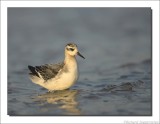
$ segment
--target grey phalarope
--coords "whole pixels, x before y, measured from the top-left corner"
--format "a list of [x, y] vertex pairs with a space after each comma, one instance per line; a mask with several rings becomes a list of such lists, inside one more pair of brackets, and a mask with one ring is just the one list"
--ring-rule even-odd
[[78, 77], [78, 68], [76, 58], [75, 56], [78, 55], [84, 59], [85, 59], [78, 51], [77, 45], [72, 43], [70, 43], [65, 46], [65, 58], [63, 62], [56, 64], [47, 64], [39, 66], [35, 66], [35, 67], [29, 65], [28, 67], [30, 71], [29, 76], [32, 82], [41, 86], [49, 90], [50, 91], [60, 90], [64, 90], [69, 88], [77, 81]]

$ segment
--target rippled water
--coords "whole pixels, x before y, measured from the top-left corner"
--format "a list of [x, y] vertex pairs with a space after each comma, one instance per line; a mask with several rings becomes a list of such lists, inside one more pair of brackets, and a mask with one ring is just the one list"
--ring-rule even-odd
[[[152, 109], [151, 89], [152, 85], [152, 71], [151, 66], [152, 62], [151, 57], [151, 8], [35, 8], [9, 8], [8, 11], [8, 115], [14, 116], [29, 115], [104, 115], [108, 116], [113, 115], [117, 115], [121, 116], [126, 115], [151, 115]], [[68, 90], [61, 91], [57, 91], [53, 93], [49, 93], [43, 88], [32, 83], [29, 79], [27, 65], [40, 65], [46, 63], [56, 63], [63, 60], [64, 54], [64, 46], [69, 42], [74, 42], [78, 45], [80, 52], [87, 58], [84, 60], [78, 57], [77, 58], [79, 66], [80, 76], [76, 84]]]

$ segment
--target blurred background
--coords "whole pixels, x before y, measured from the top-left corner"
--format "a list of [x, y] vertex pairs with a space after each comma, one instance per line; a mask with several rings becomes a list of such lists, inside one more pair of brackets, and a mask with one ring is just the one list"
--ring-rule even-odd
[[[79, 66], [80, 76], [78, 81], [72, 89], [81, 90], [83, 91], [76, 97], [78, 106], [78, 113], [84, 115], [149, 115], [151, 114], [151, 27], [152, 12], [150, 8], [8, 8], [8, 115], [39, 115], [40, 113], [43, 115], [62, 115], [66, 113], [56, 106], [52, 106], [56, 111], [49, 111], [50, 103], [45, 103], [45, 112], [36, 112], [37, 103], [33, 102], [30, 98], [32, 95], [38, 92], [47, 92], [44, 89], [32, 83], [28, 78], [28, 72], [27, 65], [39, 65], [49, 63], [55, 63], [63, 61], [64, 55], [64, 48], [66, 44], [72, 42], [77, 44], [80, 52], [86, 59], [84, 60], [77, 56]], [[117, 102], [113, 100], [121, 101], [124, 96], [119, 96], [111, 100], [105, 94], [104, 96], [97, 93], [93, 94], [93, 89], [96, 90], [103, 88], [108, 84], [120, 84], [121, 82], [132, 81], [136, 81], [138, 80], [142, 80], [147, 83], [146, 87], [141, 91], [141, 95], [138, 93], [136, 98], [132, 100], [128, 100], [126, 96], [128, 106], [119, 106], [117, 109]], [[88, 104], [83, 104], [84, 97], [88, 99]], [[93, 99], [96, 99], [97, 103], [91, 105]], [[138, 104], [143, 109], [135, 108]], [[95, 112], [95, 107], [98, 106], [99, 110]], [[106, 108], [106, 106], [110, 106], [110, 109]], [[143, 101], [138, 101], [143, 98]]]

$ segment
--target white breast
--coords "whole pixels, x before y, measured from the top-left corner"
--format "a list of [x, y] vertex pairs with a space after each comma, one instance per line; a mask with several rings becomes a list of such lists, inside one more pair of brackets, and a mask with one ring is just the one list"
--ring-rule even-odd
[[58, 75], [54, 78], [47, 81], [45, 87], [50, 90], [61, 90], [68, 89], [70, 87], [77, 81], [78, 77], [78, 71], [77, 62], [75, 61], [76, 62], [69, 64], [71, 65], [67, 65], [67, 70], [65, 71], [62, 69], [59, 73], [59, 75]]

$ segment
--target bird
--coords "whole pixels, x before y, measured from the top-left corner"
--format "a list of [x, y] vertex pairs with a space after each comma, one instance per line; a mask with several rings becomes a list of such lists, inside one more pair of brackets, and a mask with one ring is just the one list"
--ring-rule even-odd
[[78, 48], [76, 44], [74, 43], [68, 43], [65, 47], [64, 53], [65, 55], [64, 59], [62, 62], [55, 64], [45, 64], [40, 66], [36, 66], [34, 67], [30, 65], [28, 65], [28, 69], [30, 70], [29, 77], [33, 83], [34, 83], [41, 86], [48, 90], [48, 92], [52, 92], [56, 91], [69, 89], [72, 85], [73, 86], [78, 79], [79, 76], [78, 71], [78, 67], [76, 57], [76, 55], [78, 55], [84, 59], [86, 58], [78, 51]]

